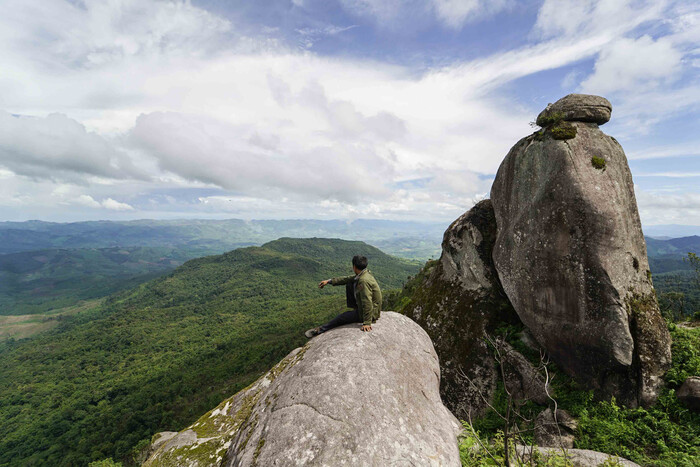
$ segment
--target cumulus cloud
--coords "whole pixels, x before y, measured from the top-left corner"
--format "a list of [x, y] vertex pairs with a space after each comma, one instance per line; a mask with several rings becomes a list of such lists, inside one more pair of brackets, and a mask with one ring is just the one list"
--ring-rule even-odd
[[533, 32], [541, 37], [548, 38], [579, 38], [592, 35], [603, 34], [610, 37], [621, 36], [646, 21], [659, 18], [669, 2], [663, 0], [545, 0], [539, 11]]
[[582, 89], [585, 93], [600, 94], [605, 94], [621, 90], [638, 93], [645, 88], [653, 88], [662, 84], [671, 82], [679, 78], [679, 71], [683, 54], [675, 48], [669, 38], [662, 38], [655, 41], [650, 36], [643, 36], [637, 39], [621, 38], [604, 48], [595, 64], [594, 72], [580, 84]]
[[[255, 217], [355, 216], [448, 219], [458, 216], [489, 189], [490, 179], [510, 147], [531, 130], [527, 124], [540, 109], [537, 104], [513, 98], [513, 85], [521, 78], [593, 58], [598, 61], [593, 73], [570, 74], [572, 87], [583, 76], [586, 89], [607, 85], [610, 77], [626, 85], [646, 88], [615, 100], [614, 122], [663, 119], [678, 109], [695, 109], [700, 103], [700, 90], [692, 80], [669, 92], [673, 76], [634, 61], [621, 68], [614, 62], [645, 53], [665, 53], [666, 67], [686, 70], [696, 19], [694, 11], [683, 11], [660, 32], [646, 38], [635, 30], [649, 20], [663, 17], [665, 2], [545, 1], [529, 42], [490, 55], [426, 70], [345, 56], [326, 57], [280, 44], [266, 35], [246, 37], [238, 26], [188, 1], [138, 2], [134, 0], [71, 2], [11, 1], [0, 21], [0, 53], [3, 57], [3, 72], [0, 76], [0, 107], [24, 117], [0, 112], [0, 177], [14, 182], [0, 187], [6, 205], [20, 206], [59, 203], [93, 212], [111, 209], [120, 216], [150, 205], [133, 200], [166, 187], [206, 187], [216, 192], [177, 206], [201, 212], [219, 212]], [[472, 20], [508, 10], [510, 1], [394, 0], [347, 0], [342, 4], [357, 15], [397, 24], [409, 13], [458, 29]], [[311, 40], [343, 32], [342, 27], [313, 25], [296, 33]], [[72, 186], [58, 191], [45, 188], [64, 183]], [[126, 190], [127, 186], [138, 186], [139, 194]], [[48, 180], [41, 191], [36, 180]]]
[[143, 176], [134, 166], [127, 155], [118, 149], [109, 141], [97, 134], [87, 131], [82, 124], [62, 114], [51, 114], [44, 118], [16, 116], [0, 110], [0, 165], [20, 175], [48, 179], [75, 178], [82, 175], [91, 175], [110, 178], [139, 178]]
[[700, 193], [666, 193], [655, 191], [654, 192], [641, 190], [635, 187], [637, 201], [639, 206], [640, 216], [643, 224], [649, 225], [662, 224], [687, 224], [700, 225]]
[[117, 201], [111, 198], [107, 198], [98, 203], [91, 195], [82, 194], [73, 200], [74, 204], [86, 206], [92, 208], [103, 208], [115, 211], [132, 211], [135, 209], [129, 204]]
[[255, 139], [257, 132], [250, 135], [250, 128], [205, 117], [172, 113], [152, 113], [140, 117], [130, 135], [130, 141], [156, 157], [162, 169], [172, 172], [186, 179], [208, 183], [232, 190], [255, 194], [262, 197], [281, 196], [317, 197], [357, 201], [368, 196], [379, 196], [386, 192], [384, 182], [392, 178], [392, 166], [374, 152], [374, 148], [355, 145], [310, 146], [298, 151], [288, 149], [282, 154], [259, 145]]
[[107, 198], [101, 202], [101, 206], [107, 209], [117, 211], [130, 211], [135, 209], [128, 204], [117, 201], [111, 198]]

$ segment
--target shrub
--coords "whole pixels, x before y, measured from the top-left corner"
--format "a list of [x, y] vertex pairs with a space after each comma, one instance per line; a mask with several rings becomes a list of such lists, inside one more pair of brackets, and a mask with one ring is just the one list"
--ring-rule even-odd
[[606, 167], [606, 161], [603, 157], [593, 156], [591, 159], [591, 163], [593, 167], [599, 170], [603, 170], [604, 171]]

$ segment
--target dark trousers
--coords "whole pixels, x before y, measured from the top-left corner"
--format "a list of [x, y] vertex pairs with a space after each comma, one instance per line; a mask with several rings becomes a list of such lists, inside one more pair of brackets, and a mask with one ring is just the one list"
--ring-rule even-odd
[[320, 332], [325, 332], [331, 329], [342, 325], [351, 323], [362, 322], [362, 320], [359, 314], [357, 309], [353, 309], [340, 314], [327, 323], [319, 327]]

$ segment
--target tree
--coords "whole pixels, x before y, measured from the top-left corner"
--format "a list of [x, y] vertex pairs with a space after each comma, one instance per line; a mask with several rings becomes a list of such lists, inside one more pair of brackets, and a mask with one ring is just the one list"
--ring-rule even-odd
[[696, 253], [688, 252], [687, 260], [693, 268], [695, 272], [696, 285], [700, 290], [700, 258]]
[[[484, 462], [490, 465], [538, 465], [538, 453], [531, 447], [524, 451], [516, 450], [516, 445], [526, 446], [530, 444], [523, 438], [523, 434], [533, 432], [538, 429], [538, 422], [532, 415], [526, 414], [523, 408], [533, 397], [533, 389], [541, 389], [553, 406], [554, 426], [561, 436], [560, 425], [557, 417], [559, 413], [557, 401], [551, 396], [550, 389], [552, 376], [548, 368], [550, 358], [540, 349], [539, 360], [524, 385], [529, 388], [519, 392], [513, 388], [509, 374], [508, 367], [513, 365], [514, 355], [518, 353], [509, 345], [503, 337], [494, 338], [486, 334], [485, 339], [492, 350], [506, 397], [505, 409], [499, 410], [480, 393], [482, 399], [488, 408], [494, 412], [502, 422], [502, 429], [494, 439], [494, 443], [489, 447], [483, 442], [473, 427], [471, 416], [465, 426], [472, 431], [468, 435], [473, 441], [474, 447], [481, 451], [476, 455], [481, 457], [479, 465]], [[562, 455], [560, 459], [552, 459], [553, 462], [560, 461], [566, 466], [570, 465], [566, 450], [562, 448]], [[478, 386], [461, 370], [461, 374], [478, 392]]]

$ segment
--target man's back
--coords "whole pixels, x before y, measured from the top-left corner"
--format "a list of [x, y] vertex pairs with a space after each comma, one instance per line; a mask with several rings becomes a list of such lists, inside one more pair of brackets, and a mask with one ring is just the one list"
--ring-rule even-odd
[[381, 311], [382, 297], [381, 290], [377, 281], [369, 270], [365, 270], [358, 276], [358, 280], [356, 288], [356, 296], [358, 299], [358, 307], [361, 312], [367, 312], [368, 305], [366, 304], [367, 300], [371, 305], [371, 319], [374, 320], [379, 319]]

